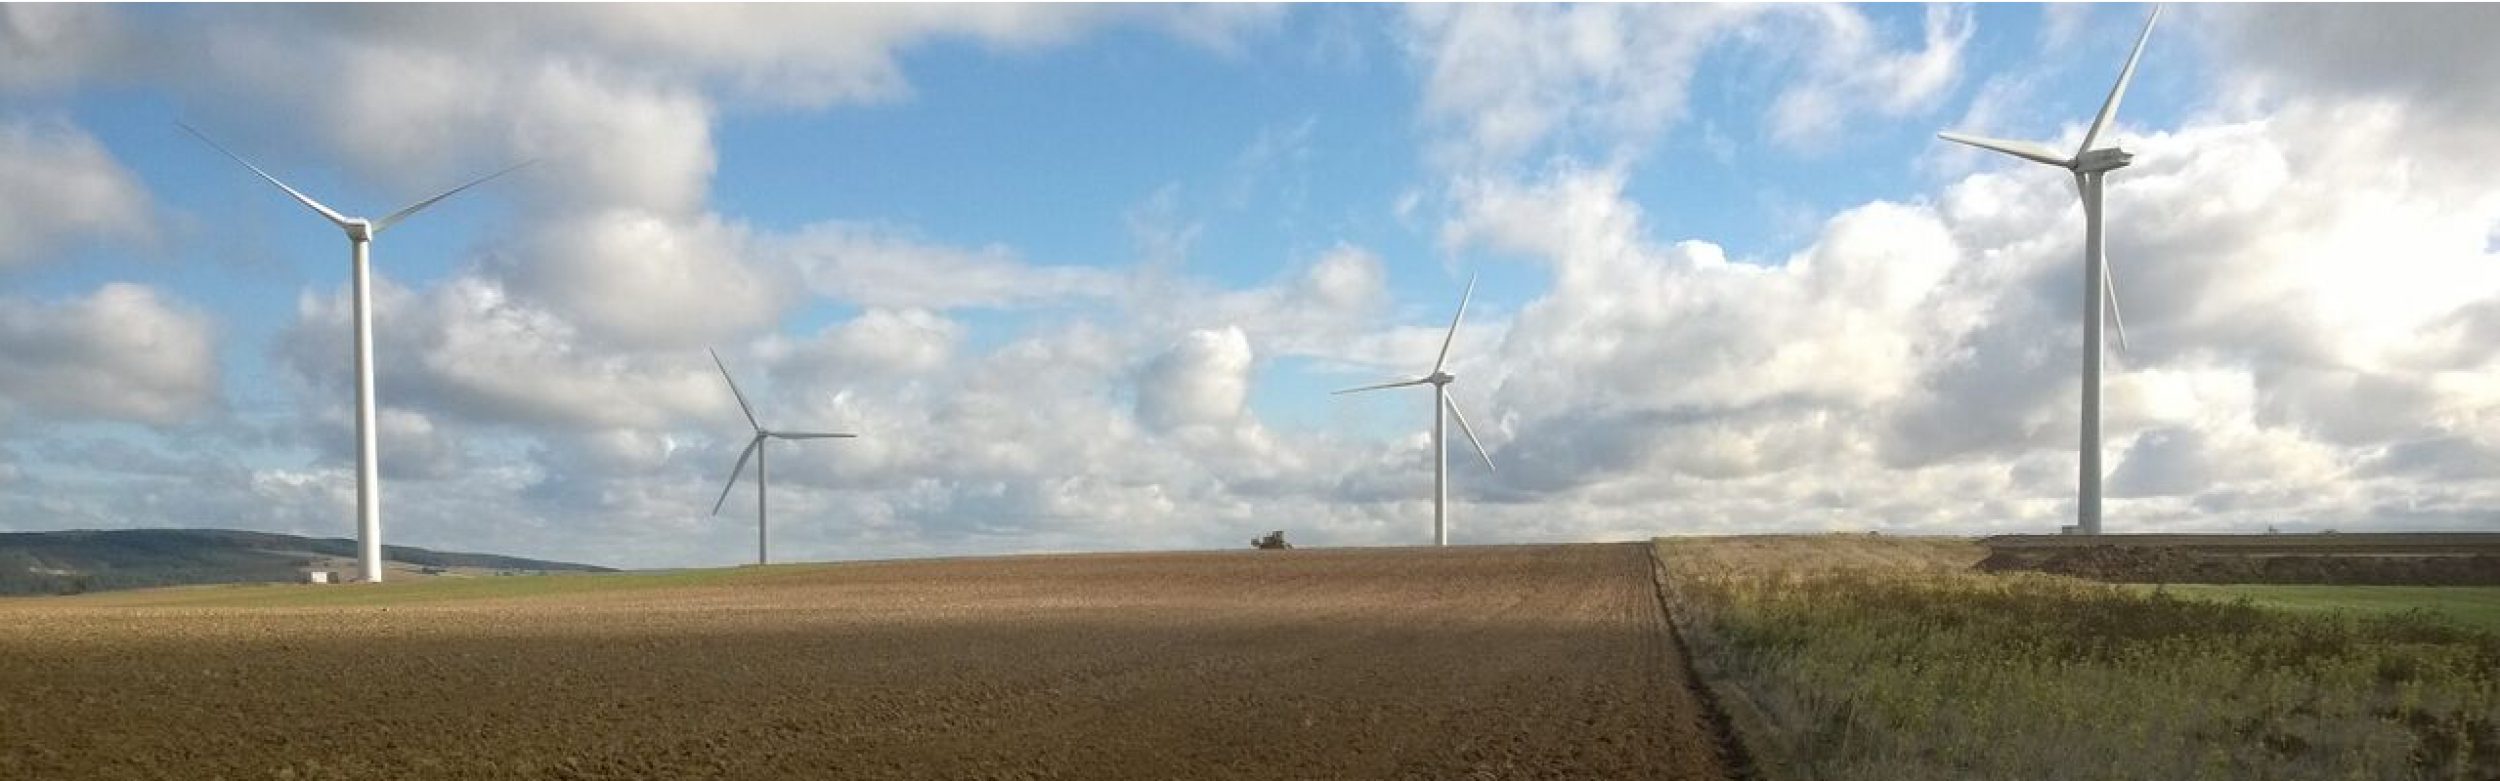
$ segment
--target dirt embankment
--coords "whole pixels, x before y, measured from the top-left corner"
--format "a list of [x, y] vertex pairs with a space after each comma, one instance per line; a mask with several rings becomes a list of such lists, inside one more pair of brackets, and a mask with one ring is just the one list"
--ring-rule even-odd
[[0, 604], [0, 778], [251, 778], [1368, 779], [1724, 779], [1722, 753], [1663, 622], [1644, 544], [1488, 548], [1266, 551], [901, 562], [767, 570], [697, 587], [381, 607], [147, 608], [51, 603]]
[[2034, 571], [2119, 583], [2293, 584], [2500, 586], [2500, 554], [2433, 555], [2357, 553], [2259, 553], [2152, 546], [2070, 546], [2066, 547], [1995, 550], [1977, 565], [1983, 572]]

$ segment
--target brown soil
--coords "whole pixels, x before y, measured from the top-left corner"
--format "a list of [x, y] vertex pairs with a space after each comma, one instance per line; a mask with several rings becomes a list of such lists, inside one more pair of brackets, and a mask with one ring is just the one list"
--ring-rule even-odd
[[1258, 551], [905, 562], [762, 570], [722, 585], [380, 607], [154, 608], [56, 602], [0, 604], [0, 778], [1419, 778], [1724, 778], [1721, 752], [1672, 645], [1650, 577], [1646, 544], [1493, 548]]
[[2477, 586], [2500, 585], [2500, 554], [2420, 555], [2368, 553], [2338, 554], [2274, 554], [2148, 546], [2072, 546], [2034, 549], [1997, 549], [1977, 566], [1987, 572], [2027, 570], [2124, 583], [2403, 585]]

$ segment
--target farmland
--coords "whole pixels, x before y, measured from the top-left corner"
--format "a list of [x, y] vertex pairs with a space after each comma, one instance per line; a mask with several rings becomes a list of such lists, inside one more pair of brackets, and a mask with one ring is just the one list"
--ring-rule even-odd
[[1696, 662], [1757, 761], [1777, 775], [1837, 779], [1954, 778], [2100, 779], [2289, 778], [2500, 778], [2500, 636], [2417, 615], [2296, 612], [2026, 572], [1987, 574], [1972, 569], [1989, 551], [1974, 542], [1830, 536], [1660, 540], [1659, 555], [1672, 610]]
[[0, 778], [1546, 778], [1722, 778], [1722, 743], [1693, 696], [1658, 604], [1646, 545], [1584, 545], [1023, 557], [330, 587], [220, 587], [0, 602]]

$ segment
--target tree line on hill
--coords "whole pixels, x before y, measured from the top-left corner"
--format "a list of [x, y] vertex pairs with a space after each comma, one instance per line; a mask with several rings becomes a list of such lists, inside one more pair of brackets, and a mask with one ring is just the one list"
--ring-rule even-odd
[[[355, 559], [357, 552], [354, 540], [215, 529], [148, 529], [126, 530], [0, 533], [0, 595], [72, 594], [93, 591], [199, 584], [298, 581], [304, 570], [325, 559]], [[514, 571], [611, 571], [604, 567], [485, 554], [434, 551], [421, 548], [385, 545], [385, 559], [428, 568], [472, 568]]]

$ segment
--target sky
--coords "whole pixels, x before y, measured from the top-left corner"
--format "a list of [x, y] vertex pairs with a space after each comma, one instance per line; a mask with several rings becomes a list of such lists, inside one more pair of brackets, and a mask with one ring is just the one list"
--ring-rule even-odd
[[[352, 538], [354, 433], [347, 246], [340, 232], [176, 126], [184, 121], [341, 212], [374, 217], [522, 159], [538, 163], [419, 213], [373, 244], [383, 525], [389, 543], [641, 567], [724, 566], [753, 558], [753, 474], [711, 514], [749, 430], [705, 349], [717, 349], [768, 427], [859, 432], [860, 439], [771, 445], [775, 558], [825, 560], [1054, 551], [1231, 548], [1277, 528], [1302, 545], [1419, 545], [1431, 539], [1429, 392], [1328, 393], [1427, 372], [1467, 280], [1478, 284], [1452, 352], [1453, 392], [1497, 468], [1451, 453], [1454, 543], [1551, 542], [1757, 532], [2040, 533], [2073, 521], [2079, 393], [2082, 214], [2065, 173], [1936, 141], [1940, 129], [2075, 146], [2149, 13], [2147, 5], [1407, 6], [153, 6], [0, 4], [0, 530], [221, 527]], [[2500, 194], [2498, 5], [2176, 5], [2156, 26], [2113, 132], [2136, 161], [2108, 178], [2109, 254], [2130, 345], [2106, 357], [2109, 531], [2500, 529]]]

